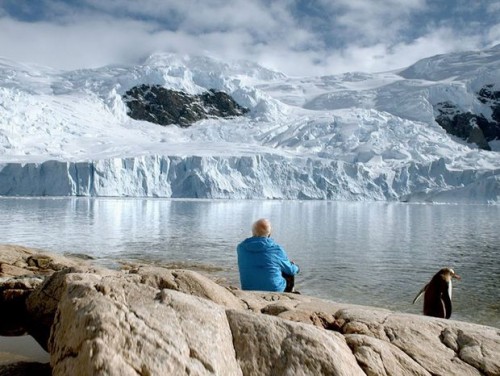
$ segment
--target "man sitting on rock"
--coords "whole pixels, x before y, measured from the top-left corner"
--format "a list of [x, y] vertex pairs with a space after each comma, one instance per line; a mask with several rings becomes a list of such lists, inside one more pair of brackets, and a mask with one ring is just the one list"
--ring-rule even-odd
[[253, 236], [246, 239], [237, 246], [238, 264], [240, 276], [241, 289], [246, 290], [272, 291], [281, 292], [294, 292], [294, 277], [299, 271], [299, 267], [289, 260], [284, 249], [271, 238], [271, 224], [269, 220], [265, 219], [260, 219], [253, 224], [252, 230]]

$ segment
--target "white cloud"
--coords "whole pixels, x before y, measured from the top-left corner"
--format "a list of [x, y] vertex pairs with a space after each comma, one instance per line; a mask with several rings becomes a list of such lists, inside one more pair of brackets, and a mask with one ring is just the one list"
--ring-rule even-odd
[[[111, 20], [105, 22], [101, 20], [83, 22], [69, 26], [65, 26], [43, 22], [35, 23], [21, 22], [2, 18], [0, 22], [0, 45], [4, 46], [2, 54], [15, 60], [33, 62], [58, 68], [69, 69], [84, 67], [94, 67], [117, 62], [121, 59], [142, 53], [149, 47], [147, 25], [132, 21], [115, 23]], [[12, 35], [15, 35], [15, 43], [12, 43]]]
[[329, 14], [333, 21], [333, 29], [336, 32], [341, 31], [344, 35], [348, 35], [352, 38], [356, 38], [358, 42], [366, 45], [371, 44], [376, 44], [385, 40], [388, 43], [398, 40], [405, 34], [400, 31], [408, 31], [410, 17], [415, 17], [415, 12], [423, 11], [427, 9], [426, 0], [380, 0], [376, 1], [368, 0], [338, 0], [334, 1], [322, 0], [323, 5], [329, 12]]
[[7, 17], [7, 13], [0, 5], [0, 54], [18, 61], [34, 62], [64, 69], [100, 66], [113, 63], [135, 63], [156, 52], [174, 52], [184, 54], [208, 55], [224, 59], [248, 59], [291, 75], [313, 75], [338, 73], [348, 71], [380, 71], [406, 67], [424, 57], [457, 50], [480, 48], [500, 40], [500, 24], [468, 30], [454, 30], [449, 22], [441, 23], [437, 20], [422, 20], [423, 27], [418, 30], [410, 30], [412, 17], [426, 11], [432, 3], [424, 0], [318, 0], [318, 14], [302, 15], [292, 6], [301, 2], [254, 0], [199, 0], [181, 1], [159, 0], [82, 0], [77, 9], [61, 1], [47, 1], [45, 11], [55, 16], [39, 22], [24, 22]]
[[491, 46], [493, 46], [497, 44], [500, 44], [500, 23], [490, 29], [488, 33], [488, 44]]
[[[33, 61], [59, 68], [97, 67], [106, 64], [137, 60], [155, 52], [163, 51], [193, 54], [205, 54], [234, 59], [241, 58], [262, 61], [279, 61], [280, 56], [293, 57], [295, 61], [299, 60], [300, 51], [313, 46], [317, 48], [321, 41], [313, 34], [307, 30], [297, 27], [289, 13], [282, 6], [276, 5], [265, 8], [246, 1], [239, 1], [214, 9], [207, 10], [199, 2], [200, 10], [194, 11], [187, 6], [187, 2], [179, 2], [180, 5], [164, 5], [160, 9], [166, 11], [175, 11], [179, 16], [176, 31], [159, 27], [158, 21], [142, 20], [133, 20], [128, 17], [114, 18], [104, 13], [90, 14], [87, 10], [80, 13], [68, 12], [66, 16], [61, 16], [57, 23], [41, 22], [24, 22], [6, 18], [0, 19], [0, 44], [4, 47], [1, 53], [16, 60]], [[121, 11], [136, 12], [137, 2], [115, 0], [111, 2], [95, 2], [96, 5], [110, 13], [117, 11], [120, 4], [125, 6]], [[142, 16], [153, 15], [154, 1], [145, 3], [141, 11]], [[16, 42], [12, 43], [11, 35], [15, 35]]]
[[339, 53], [333, 53], [328, 59], [328, 65], [334, 70], [338, 72], [351, 71], [374, 72], [379, 71], [387, 71], [407, 67], [419, 60], [426, 57], [461, 50], [473, 50], [481, 48], [479, 37], [470, 36], [472, 37], [462, 36], [458, 38], [454, 30], [447, 28], [438, 28], [430, 33], [420, 37], [409, 43], [402, 42], [391, 46], [381, 43], [367, 47], [359, 46], [353, 46]]
[[491, 0], [488, 4], [488, 12], [495, 13], [500, 13], [500, 0]]

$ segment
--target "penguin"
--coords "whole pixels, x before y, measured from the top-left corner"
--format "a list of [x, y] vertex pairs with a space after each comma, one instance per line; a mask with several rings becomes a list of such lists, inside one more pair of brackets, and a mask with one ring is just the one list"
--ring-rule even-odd
[[460, 281], [461, 277], [455, 273], [453, 269], [449, 268], [443, 268], [432, 277], [431, 281], [422, 288], [413, 301], [413, 305], [424, 293], [423, 315], [449, 319], [452, 312], [452, 277]]

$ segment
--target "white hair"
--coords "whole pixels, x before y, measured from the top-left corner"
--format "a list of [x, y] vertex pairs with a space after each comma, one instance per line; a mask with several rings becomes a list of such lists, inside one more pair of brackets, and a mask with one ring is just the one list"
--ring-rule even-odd
[[271, 233], [271, 224], [269, 220], [264, 218], [258, 220], [253, 224], [252, 229], [253, 236], [262, 237], [268, 237]]

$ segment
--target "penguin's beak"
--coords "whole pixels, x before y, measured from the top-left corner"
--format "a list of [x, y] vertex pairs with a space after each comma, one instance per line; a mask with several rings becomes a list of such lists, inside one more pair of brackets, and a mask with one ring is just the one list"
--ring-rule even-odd
[[453, 274], [453, 276], [452, 277], [458, 280], [461, 280], [461, 277], [457, 274]]

